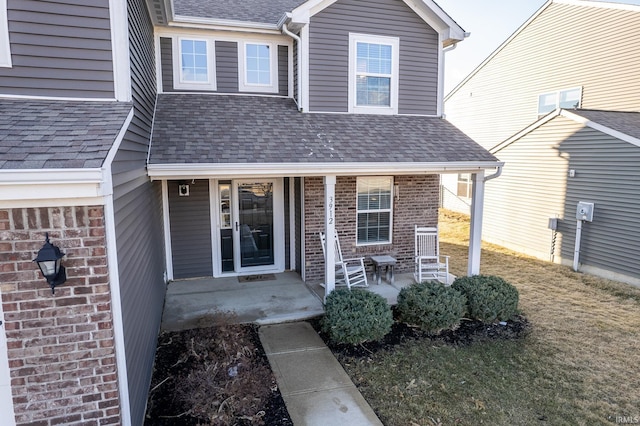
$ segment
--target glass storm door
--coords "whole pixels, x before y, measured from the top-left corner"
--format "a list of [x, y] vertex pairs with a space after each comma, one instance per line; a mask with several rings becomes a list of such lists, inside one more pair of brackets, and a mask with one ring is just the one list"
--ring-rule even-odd
[[274, 200], [274, 181], [234, 181], [236, 206], [235, 211], [237, 212], [233, 226], [234, 234], [234, 262], [236, 271], [256, 269], [270, 265], [274, 265], [274, 216], [273, 212]]

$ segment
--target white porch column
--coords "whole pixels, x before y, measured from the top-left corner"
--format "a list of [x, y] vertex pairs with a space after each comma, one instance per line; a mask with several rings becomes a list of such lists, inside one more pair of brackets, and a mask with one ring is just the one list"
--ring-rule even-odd
[[483, 170], [471, 175], [472, 185], [472, 197], [471, 212], [470, 231], [469, 246], [468, 269], [467, 275], [471, 276], [480, 274], [481, 241], [484, 200], [484, 172]]
[[336, 175], [324, 176], [324, 195], [325, 217], [326, 257], [325, 262], [325, 299], [335, 288], [335, 251], [334, 247], [335, 231], [335, 195]]

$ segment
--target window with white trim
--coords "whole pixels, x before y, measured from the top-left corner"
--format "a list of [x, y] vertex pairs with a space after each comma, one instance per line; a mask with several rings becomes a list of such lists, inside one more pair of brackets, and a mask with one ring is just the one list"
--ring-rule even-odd
[[457, 196], [465, 198], [471, 198], [472, 192], [472, 187], [471, 174], [467, 173], [462, 174], [458, 174], [457, 185]]
[[357, 177], [357, 245], [386, 244], [391, 243], [392, 239], [392, 209], [393, 177]]
[[267, 43], [250, 41], [238, 42], [239, 52], [239, 91], [275, 93], [278, 92], [277, 53], [277, 46], [271, 43]]
[[543, 115], [560, 108], [568, 109], [581, 108], [582, 87], [578, 87], [576, 88], [567, 89], [541, 94], [538, 98], [538, 115]]
[[9, 36], [8, 27], [8, 22], [7, 7], [6, 0], [0, 0], [0, 67], [12, 67], [12, 62], [11, 57]]
[[182, 37], [178, 37], [174, 42], [174, 52], [178, 52], [174, 58], [174, 89], [202, 90], [216, 90], [215, 64], [214, 60], [215, 56], [213, 40], [205, 39]]
[[398, 38], [349, 33], [349, 112], [360, 113], [397, 114], [398, 95], [399, 43]]

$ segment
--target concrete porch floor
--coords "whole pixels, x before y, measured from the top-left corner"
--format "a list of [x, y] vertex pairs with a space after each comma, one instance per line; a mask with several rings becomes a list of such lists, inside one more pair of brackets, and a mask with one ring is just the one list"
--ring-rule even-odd
[[[174, 331], [207, 326], [207, 317], [219, 312], [235, 312], [237, 322], [244, 323], [271, 324], [299, 321], [319, 316], [324, 313], [323, 302], [325, 290], [320, 284], [310, 285], [305, 284], [296, 272], [286, 272], [274, 275], [275, 279], [262, 281], [240, 282], [238, 277], [206, 278], [178, 280], [168, 284], [161, 327], [162, 331]], [[397, 297], [400, 290], [414, 282], [413, 274], [409, 273], [396, 274], [393, 286], [383, 280], [379, 286], [370, 276], [368, 290], [380, 294], [392, 305], [397, 304]]]

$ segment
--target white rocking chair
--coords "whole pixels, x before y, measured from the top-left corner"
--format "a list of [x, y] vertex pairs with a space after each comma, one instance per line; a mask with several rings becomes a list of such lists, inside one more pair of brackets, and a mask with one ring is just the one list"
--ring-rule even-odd
[[420, 227], [415, 225], [415, 280], [419, 283], [430, 279], [439, 281], [449, 285], [449, 256], [440, 256], [439, 251], [439, 240], [437, 227]]
[[[358, 258], [344, 259], [342, 255], [338, 236], [336, 233], [334, 246], [335, 252], [336, 280], [336, 285], [346, 285], [348, 289], [355, 287], [368, 287], [366, 271], [363, 257]], [[324, 258], [326, 262], [326, 239], [324, 233], [320, 232], [319, 234], [322, 246]]]

